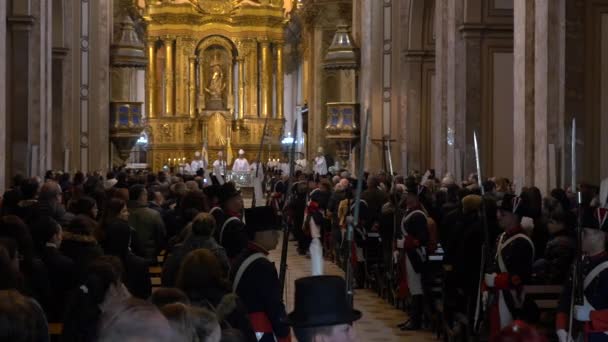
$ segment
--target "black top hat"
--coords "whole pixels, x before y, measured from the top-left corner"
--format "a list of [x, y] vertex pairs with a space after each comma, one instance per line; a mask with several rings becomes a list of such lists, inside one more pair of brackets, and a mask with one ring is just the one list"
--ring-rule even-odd
[[244, 210], [244, 214], [246, 226], [249, 232], [255, 232], [271, 230], [280, 230], [280, 225], [274, 210], [271, 206], [261, 206], [259, 207], [248, 208]]
[[231, 182], [227, 182], [223, 184], [219, 190], [220, 191], [220, 195], [219, 197], [220, 203], [224, 203], [228, 200], [232, 198], [240, 195], [240, 191], [236, 189], [235, 183]]
[[343, 324], [349, 324], [361, 318], [361, 312], [352, 308], [347, 301], [346, 294], [345, 283], [344, 279], [338, 276], [316, 276], [312, 277], [307, 277], [296, 280], [295, 285], [295, 310], [288, 315], [288, 324], [296, 328], [305, 328], [336, 325]]
[[582, 227], [592, 229], [600, 230], [608, 233], [608, 208], [589, 208], [591, 207], [584, 209], [582, 216], [581, 223]]

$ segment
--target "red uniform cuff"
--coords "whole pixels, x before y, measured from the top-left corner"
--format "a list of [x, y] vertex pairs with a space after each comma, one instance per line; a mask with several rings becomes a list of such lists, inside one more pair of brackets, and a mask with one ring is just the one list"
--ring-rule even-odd
[[498, 273], [495, 278], [494, 285], [495, 289], [508, 289], [510, 284], [510, 278], [508, 273]]
[[556, 330], [560, 330], [561, 329], [566, 330], [568, 329], [569, 321], [568, 316], [566, 313], [562, 312], [558, 312], [556, 315], [555, 326], [556, 326]]
[[406, 250], [410, 250], [418, 248], [420, 246], [420, 242], [412, 237], [411, 236], [407, 236], [405, 239], [404, 246]]
[[608, 310], [594, 310], [590, 312], [590, 318], [592, 329], [595, 331], [608, 331]]

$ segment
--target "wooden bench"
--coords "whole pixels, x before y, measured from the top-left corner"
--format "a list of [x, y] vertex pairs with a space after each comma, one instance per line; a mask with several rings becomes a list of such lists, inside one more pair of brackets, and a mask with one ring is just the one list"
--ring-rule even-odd
[[525, 285], [524, 288], [526, 295], [530, 297], [536, 304], [541, 311], [553, 311], [557, 309], [559, 303], [559, 299], [563, 290], [563, 286], [559, 285]]
[[59, 341], [61, 336], [63, 332], [63, 324], [61, 323], [48, 323], [48, 330], [51, 342], [55, 341]]

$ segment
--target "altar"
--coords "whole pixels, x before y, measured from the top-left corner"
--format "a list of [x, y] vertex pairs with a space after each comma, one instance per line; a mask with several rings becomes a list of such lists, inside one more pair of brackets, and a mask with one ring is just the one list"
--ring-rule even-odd
[[[229, 158], [237, 149], [243, 149], [250, 161], [256, 159], [263, 134], [267, 136], [263, 159], [279, 157], [283, 121], [283, 39], [286, 22], [283, 0], [180, 0], [172, 1], [150, 2], [146, 7], [144, 17], [147, 23], [147, 55], [148, 59], [146, 87], [146, 121], [145, 132], [148, 138], [148, 164], [156, 171], [176, 160], [191, 160], [196, 152], [205, 148], [211, 163], [220, 150]], [[264, 126], [267, 121], [267, 127], [264, 133]]]

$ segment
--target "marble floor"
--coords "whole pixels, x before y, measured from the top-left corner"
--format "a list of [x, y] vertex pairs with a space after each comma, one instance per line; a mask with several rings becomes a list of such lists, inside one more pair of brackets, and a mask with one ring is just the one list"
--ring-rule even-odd
[[[405, 320], [405, 314], [400, 310], [396, 309], [381, 299], [373, 292], [369, 290], [356, 290], [355, 295], [355, 307], [363, 313], [362, 319], [355, 323], [355, 327], [359, 341], [375, 341], [382, 342], [403, 341], [422, 342], [437, 341], [430, 332], [402, 332], [395, 326]], [[286, 277], [286, 300], [287, 312], [293, 311], [294, 285], [294, 281], [301, 277], [309, 276], [311, 272], [310, 260], [303, 256], [299, 256], [295, 251], [294, 242], [289, 242], [287, 265], [288, 263], [288, 269]], [[326, 261], [324, 267], [325, 274], [337, 275], [344, 276], [344, 272], [331, 262]], [[280, 263], [280, 256], [281, 252], [279, 243], [279, 248], [271, 253], [270, 257], [278, 267]]]

